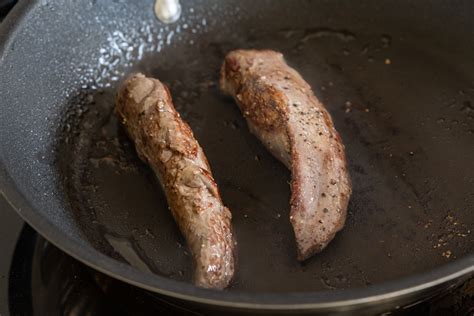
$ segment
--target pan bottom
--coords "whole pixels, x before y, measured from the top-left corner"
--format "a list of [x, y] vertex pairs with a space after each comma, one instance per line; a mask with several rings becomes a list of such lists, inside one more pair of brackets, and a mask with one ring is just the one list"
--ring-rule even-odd
[[[235, 35], [229, 40], [213, 41], [210, 33], [199, 46], [184, 42], [157, 55], [147, 54], [132, 69], [158, 78], [169, 86], [177, 109], [190, 125], [208, 157], [225, 204], [231, 209], [238, 247], [238, 271], [231, 290], [278, 292], [318, 291], [364, 286], [394, 279], [433, 268], [470, 253], [474, 244], [471, 236], [473, 195], [468, 193], [474, 174], [465, 168], [474, 154], [472, 95], [458, 92], [470, 86], [472, 79], [465, 73], [459, 73], [446, 59], [443, 52], [412, 41], [382, 34], [360, 36], [347, 31], [326, 29], [296, 30], [253, 32], [251, 38]], [[345, 144], [353, 187], [346, 226], [322, 253], [301, 264], [297, 262], [293, 233], [289, 221], [290, 173], [248, 132], [246, 124], [232, 100], [221, 95], [218, 90], [218, 72], [225, 53], [233, 48], [273, 48], [284, 53], [288, 62], [299, 71], [326, 105]], [[116, 84], [111, 82], [111, 87], [94, 90], [85, 89], [70, 101], [70, 108], [85, 108], [79, 115], [72, 115], [69, 122], [70, 130], [62, 135], [59, 167], [68, 201], [74, 211], [76, 221], [93, 246], [109, 256], [127, 262], [139, 269], [179, 280], [191, 281], [192, 272], [191, 256], [167, 207], [166, 199], [152, 172], [141, 161], [112, 113]]]

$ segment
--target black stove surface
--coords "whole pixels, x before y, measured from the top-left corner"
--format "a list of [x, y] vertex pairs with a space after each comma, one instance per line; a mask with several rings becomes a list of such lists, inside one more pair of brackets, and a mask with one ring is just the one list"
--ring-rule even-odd
[[0, 315], [7, 315], [8, 305], [8, 294], [9, 272], [10, 267], [17, 240], [24, 225], [23, 221], [20, 218], [10, 207], [4, 199], [4, 198], [0, 196], [0, 269]]
[[[208, 311], [190, 309], [173, 301], [137, 288], [111, 278], [88, 267], [67, 255], [37, 234], [34, 230], [20, 220], [18, 216], [2, 198], [0, 198], [0, 245], [2, 252], [0, 259], [0, 315], [62, 315], [66, 316], [83, 315], [209, 315]], [[428, 301], [404, 310], [395, 311], [391, 315], [474, 315], [474, 278], [455, 289]]]
[[0, 245], [2, 252], [0, 259], [0, 315], [46, 315], [51, 316], [58, 315], [147, 315], [151, 314], [166, 315], [205, 315], [198, 311], [191, 311], [172, 302], [119, 281], [115, 280], [95, 271], [67, 255], [40, 236], [30, 227], [23, 222], [4, 200], [0, 197]]
[[[88, 267], [67, 255], [40, 236], [13, 211], [4, 198], [0, 194], [0, 316], [17, 315], [46, 315], [50, 316], [101, 315], [209, 315], [209, 311], [190, 309], [177, 302], [140, 289], [111, 278]], [[458, 287], [428, 301], [390, 314], [394, 315], [474, 315], [474, 277]], [[15, 5], [16, 0], [0, 0], [0, 20]]]

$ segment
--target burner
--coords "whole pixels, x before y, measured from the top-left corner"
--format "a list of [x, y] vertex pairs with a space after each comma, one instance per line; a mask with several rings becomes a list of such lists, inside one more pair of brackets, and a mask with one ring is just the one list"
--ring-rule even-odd
[[[38, 235], [30, 226], [24, 225], [17, 242], [13, 256], [2, 256], [2, 266], [11, 259], [11, 270], [8, 278], [4, 277], [0, 281], [5, 283], [9, 281], [8, 295], [10, 315], [49, 315], [54, 316], [91, 315], [147, 315], [151, 314], [212, 315], [217, 313], [186, 305], [182, 302], [176, 301], [132, 286], [107, 276], [90, 268], [69, 256]], [[395, 311], [391, 315], [474, 315], [474, 278], [450, 292], [426, 302], [401, 311]], [[22, 226], [14, 212], [5, 208], [6, 204], [2, 200], [1, 209], [3, 219], [0, 231], [5, 234], [10, 229], [7, 223], [15, 222]], [[6, 315], [0, 308], [0, 315]], [[11, 240], [13, 234], [7, 234]]]
[[[47, 315], [54, 316], [91, 315], [203, 315], [224, 314], [221, 312], [210, 311], [186, 303], [161, 296], [132, 286], [109, 277], [88, 267], [67, 255], [40, 236], [31, 228], [23, 223], [2, 197], [0, 197], [0, 245], [2, 252], [0, 258], [0, 316], [17, 315]], [[391, 315], [474, 315], [474, 277], [461, 286], [421, 304], [402, 310], [394, 311]], [[0, 20], [16, 2], [15, 0], [0, 0]]]
[[13, 252], [14, 252], [20, 232], [23, 226], [23, 222], [19, 217], [10, 207], [0, 194], [0, 247], [1, 251], [0, 260], [0, 315], [7, 315], [8, 303], [8, 292], [9, 270], [12, 263]]
[[191, 311], [156, 295], [113, 279], [88, 267], [64, 253], [47, 241], [36, 234], [33, 229], [26, 225], [22, 231], [13, 257], [9, 288], [9, 303], [11, 315], [56, 315], [61, 316], [84, 315], [138, 315], [179, 313], [183, 315], [201, 315], [200, 313]]

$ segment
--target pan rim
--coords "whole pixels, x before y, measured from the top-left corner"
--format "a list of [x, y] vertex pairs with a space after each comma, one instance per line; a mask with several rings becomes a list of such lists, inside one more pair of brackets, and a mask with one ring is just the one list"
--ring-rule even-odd
[[[0, 192], [16, 212], [41, 235], [57, 247], [72, 257], [92, 268], [114, 278], [149, 291], [168, 296], [197, 303], [234, 308], [264, 310], [322, 310], [336, 308], [344, 309], [364, 306], [391, 299], [398, 299], [415, 293], [419, 293], [454, 280], [463, 276], [474, 274], [474, 254], [470, 254], [455, 261], [434, 269], [402, 278], [365, 287], [330, 291], [286, 293], [275, 293], [232, 291], [217, 291], [198, 288], [189, 283], [173, 280], [157, 275], [141, 271], [131, 266], [106, 256], [90, 246], [86, 247], [65, 233], [44, 217], [32, 205], [10, 175], [5, 167], [4, 156], [0, 154]], [[38, 1], [24, 1], [20, 0], [3, 22], [0, 35], [4, 40], [0, 45], [0, 54], [3, 55], [10, 45], [14, 35], [31, 8], [39, 3]]]
[[342, 289], [331, 291], [306, 292], [273, 293], [234, 291], [236, 292], [210, 290], [196, 287], [190, 283], [173, 280], [157, 275], [141, 271], [131, 266], [111, 258], [101, 253], [92, 247], [87, 247], [65, 234], [33, 208], [14, 183], [4, 168], [3, 161], [0, 161], [0, 192], [16, 212], [36, 231], [47, 240], [70, 256], [90, 267], [111, 277], [132, 285], [155, 293], [193, 302], [224, 307], [264, 310], [320, 310], [338, 308], [354, 308], [392, 299], [400, 299], [406, 296], [424, 291], [474, 273], [474, 255], [471, 254], [440, 267], [425, 272], [412, 275], [406, 277], [361, 288]]

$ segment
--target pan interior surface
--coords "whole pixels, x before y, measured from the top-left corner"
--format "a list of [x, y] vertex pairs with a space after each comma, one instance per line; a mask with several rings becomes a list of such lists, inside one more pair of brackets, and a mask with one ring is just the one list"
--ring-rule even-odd
[[[472, 236], [474, 195], [474, 63], [469, 53], [474, 50], [473, 22], [467, 14], [474, 6], [467, 0], [456, 9], [443, 2], [428, 7], [417, 1], [354, 4], [349, 1], [284, 1], [274, 2], [230, 1], [219, 3], [196, 1], [183, 3], [183, 15], [177, 23], [165, 26], [155, 19], [149, 2], [94, 1], [85, 6], [73, 3], [63, 4], [77, 19], [71, 28], [68, 19], [52, 10], [58, 4], [36, 5], [27, 24], [19, 30], [0, 64], [2, 90], [0, 94], [7, 110], [0, 114], [2, 133], [2, 162], [31, 204], [59, 229], [82, 244], [141, 270], [176, 280], [191, 281], [193, 260], [167, 206], [165, 197], [151, 170], [142, 163], [113, 113], [115, 90], [127, 74], [138, 71], [160, 79], [170, 88], [177, 110], [190, 125], [208, 158], [224, 202], [231, 209], [238, 248], [238, 267], [236, 277], [229, 291], [272, 292], [320, 291], [368, 286], [430, 270], [470, 254], [474, 245]], [[353, 187], [346, 226], [323, 252], [301, 264], [297, 262], [293, 233], [289, 221], [290, 174], [250, 133], [233, 100], [220, 94], [218, 86], [219, 69], [226, 52], [238, 48], [274, 49], [283, 52], [288, 63], [300, 72], [329, 110], [345, 145]], [[65, 38], [62, 28], [72, 33]], [[25, 51], [36, 51], [37, 55], [27, 55]], [[7, 77], [22, 83], [14, 85]], [[40, 29], [44, 36], [35, 36]]]

